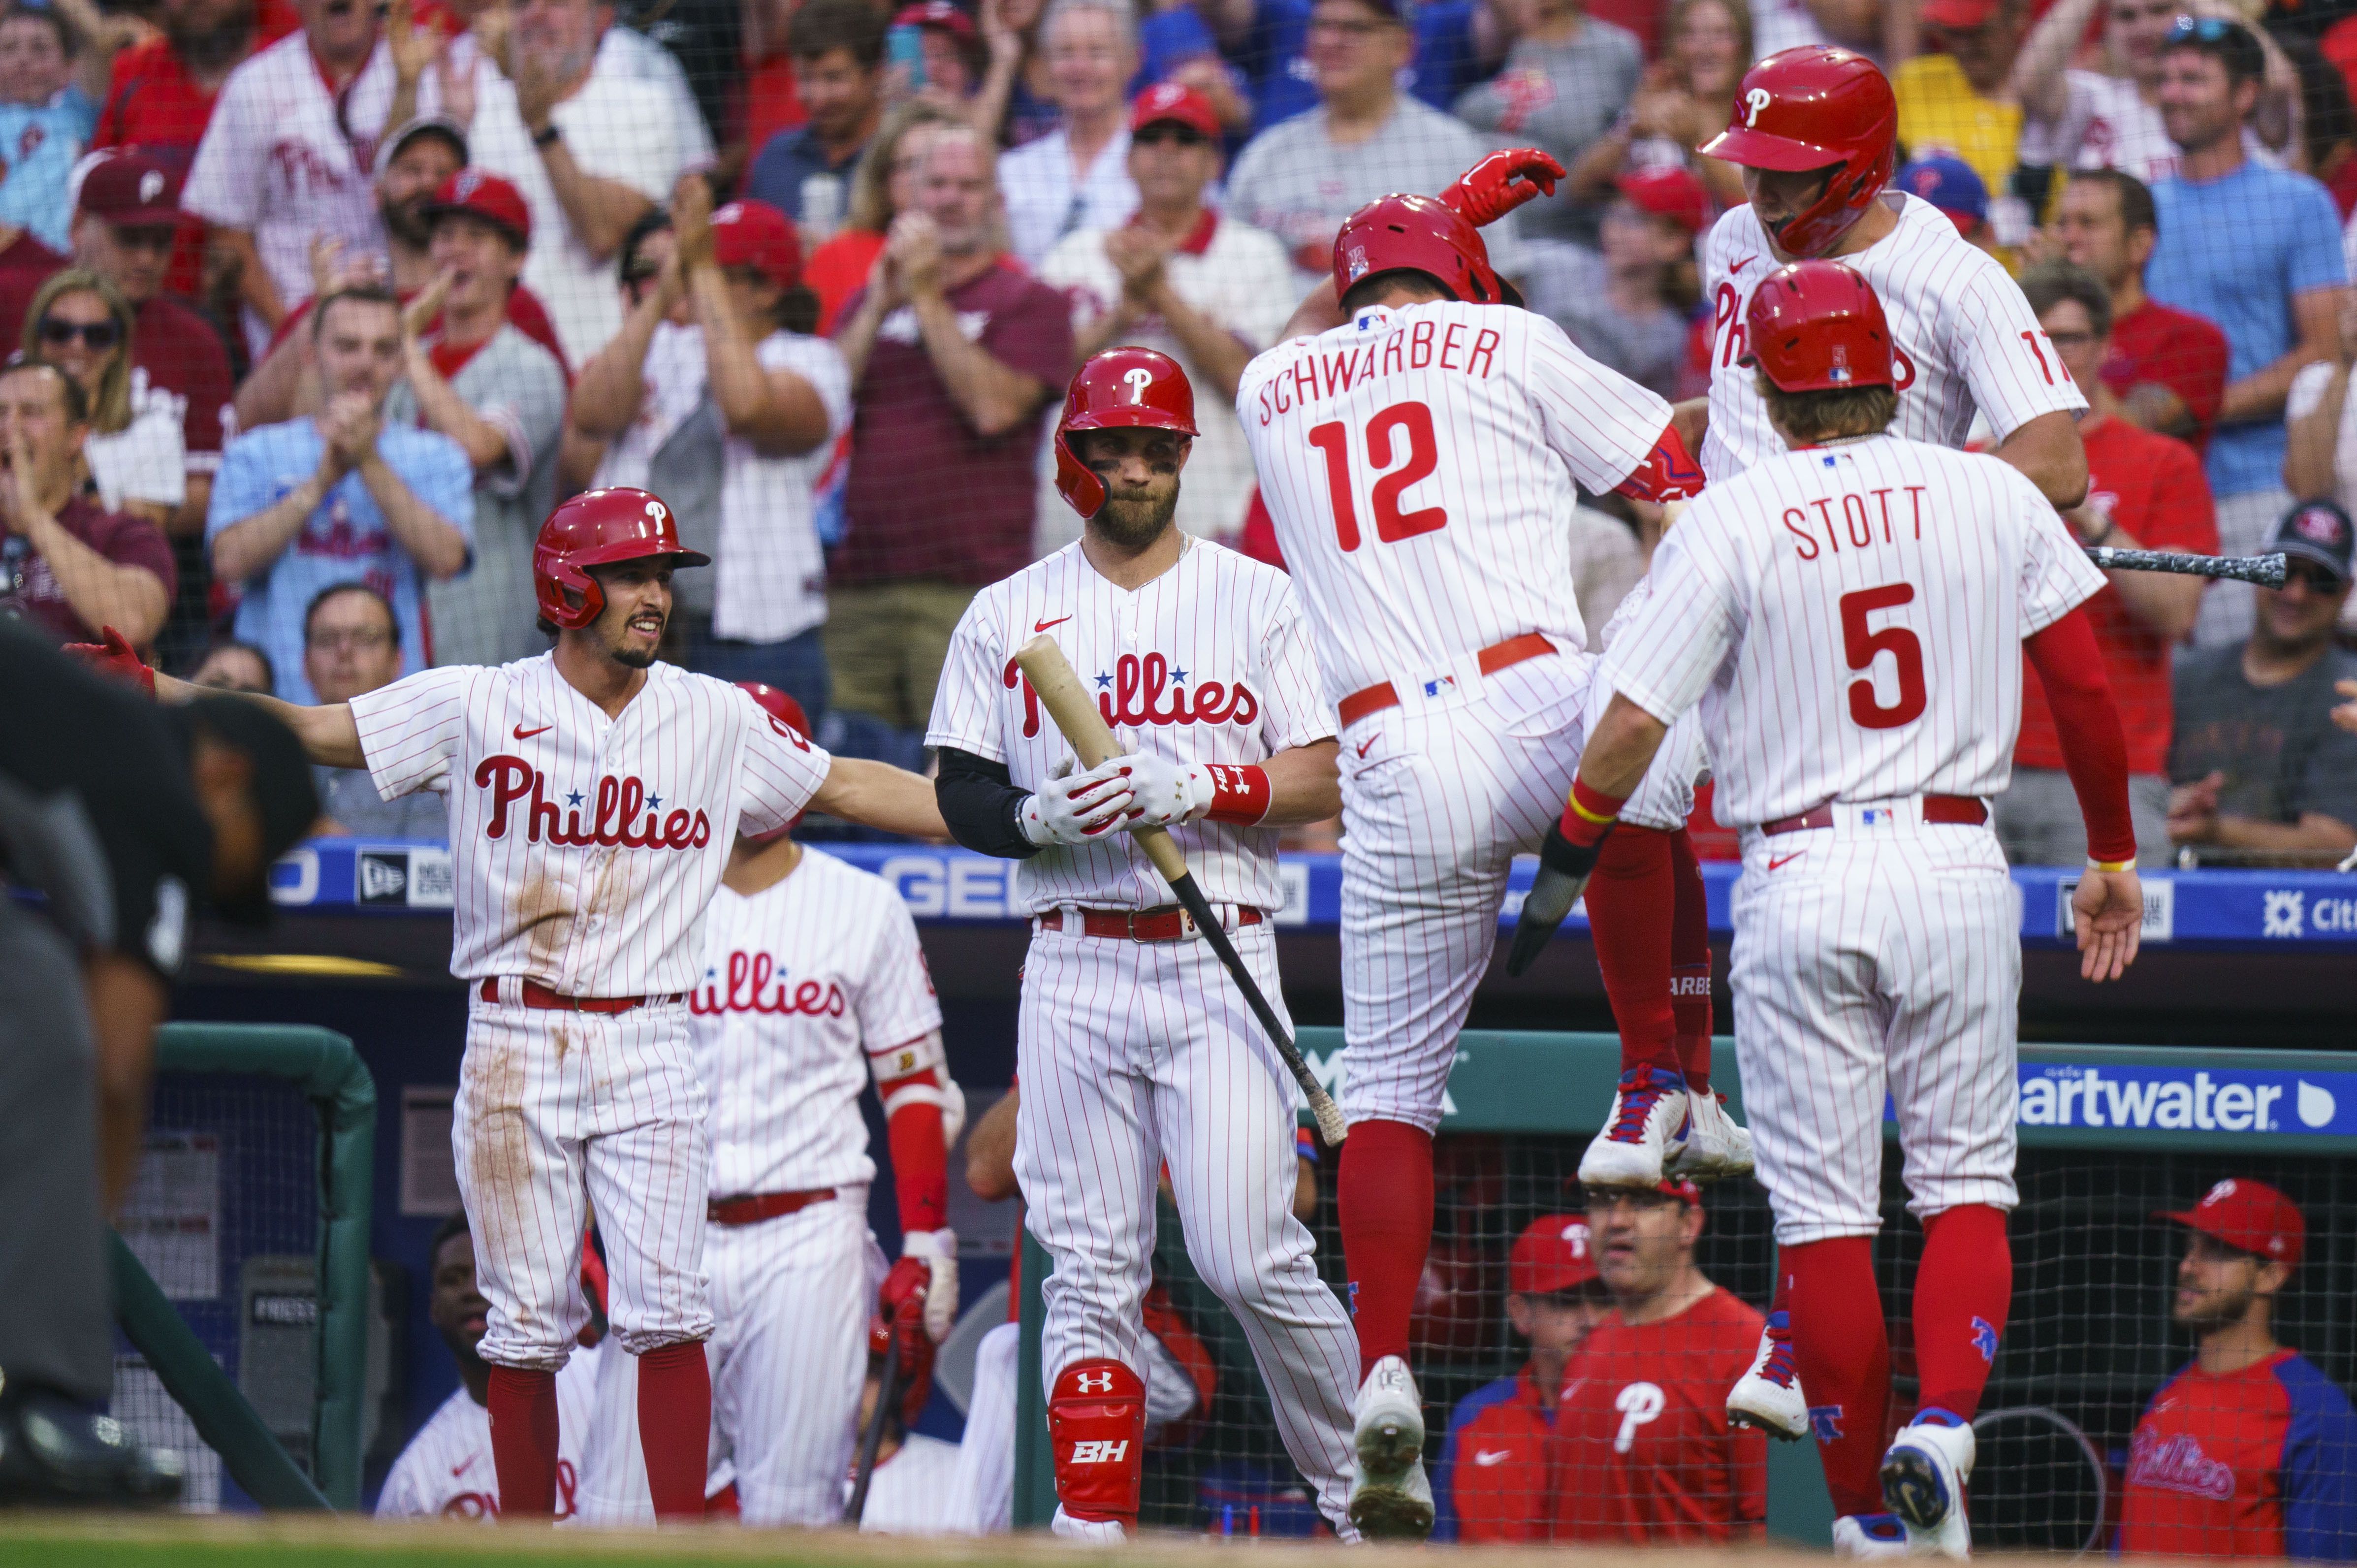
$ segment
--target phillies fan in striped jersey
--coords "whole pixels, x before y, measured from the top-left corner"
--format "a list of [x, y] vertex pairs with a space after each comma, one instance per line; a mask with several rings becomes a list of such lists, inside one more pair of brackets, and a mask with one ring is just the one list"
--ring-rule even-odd
[[[1029, 1230], [1051, 1253], [1041, 1345], [1059, 1504], [1053, 1529], [1070, 1539], [1114, 1541], [1136, 1525], [1147, 1403], [1141, 1305], [1150, 1283], [1157, 1170], [1166, 1163], [1194, 1267], [1243, 1325], [1286, 1444], [1329, 1519], [1346, 1537], [1351, 1333], [1295, 1215], [1297, 1090], [1216, 957], [1124, 827], [1166, 825], [1266, 997], [1282, 1011], [1272, 918], [1282, 903], [1276, 826], [1330, 818], [1338, 809], [1332, 720], [1318, 693], [1307, 635], [1285, 575], [1182, 532], [1173, 522], [1195, 425], [1193, 391], [1177, 362], [1151, 349], [1125, 347], [1092, 357], [1072, 381], [1056, 436], [1060, 490], [1087, 521], [1082, 539], [978, 595], [954, 631], [927, 740], [941, 750], [942, 813], [967, 848], [1019, 860], [1012, 899], [1034, 916], [1018, 1019], [1019, 1104], [1015, 1163]], [[1066, 742], [1013, 660], [1039, 633], [1052, 633], [1127, 753], [1077, 774]]]
[[[1793, 1354], [1837, 1512], [1835, 1549], [1855, 1556], [1913, 1551], [1969, 1554], [1964, 1489], [1975, 1459], [1971, 1422], [1996, 1355], [2012, 1291], [2006, 1216], [2015, 1205], [2016, 1037], [2020, 966], [2018, 899], [1985, 802], [2007, 784], [2026, 652], [2055, 708], [2093, 856], [2072, 900], [2086, 979], [2114, 979], [2134, 960], [2142, 920], [2124, 739], [2083, 603], [2104, 583], [2042, 494], [2008, 464], [1888, 434], [1899, 403], [1892, 333], [1867, 282], [1842, 263], [1812, 260], [1773, 273], [1748, 306], [1748, 357], [1788, 453], [1706, 489], [1656, 553], [1659, 591], [1603, 659], [1616, 696], [1587, 744], [1566, 820], [1549, 836], [1516, 947], [1566, 911], [1671, 724], [1699, 703], [1722, 817], [1743, 832], [1731, 979], [1760, 1173], [1770, 1193]], [[1874, 1269], [1885, 1100], [1895, 1106], [1909, 1193], [1926, 1234], [1912, 1312], [1921, 1402], [1886, 1453], [1879, 1436], [1890, 1390], [1889, 1355]]]
[[[939, 1008], [908, 907], [883, 879], [800, 844], [782, 830], [740, 833], [704, 924], [704, 974], [688, 996], [699, 1072], [710, 1101], [711, 1198], [706, 1208], [715, 1332], [707, 1346], [715, 1396], [711, 1464], [730, 1466], [744, 1523], [817, 1526], [839, 1520], [876, 1295], [869, 1281], [883, 1266], [867, 1223], [867, 1189], [876, 1174], [857, 1098], [872, 1078], [886, 1113], [903, 1251], [882, 1289], [882, 1311], [898, 1326], [908, 1388], [919, 1406], [930, 1390], [931, 1350], [953, 1324], [957, 1304], [956, 1239], [946, 1224], [946, 1151], [963, 1122], [963, 1097], [946, 1073]], [[616, 1350], [598, 1378], [596, 1433], [587, 1445], [581, 1511], [590, 1523], [651, 1521], [632, 1356]], [[766, 683], [738, 682], [758, 705], [799, 736], [810, 727], [799, 703]]]
[[1326, 692], [1342, 725], [1345, 813], [1341, 950], [1350, 1068], [1341, 1101], [1353, 1128], [1341, 1155], [1338, 1196], [1361, 1354], [1352, 1517], [1371, 1533], [1421, 1537], [1433, 1524], [1420, 1399], [1405, 1361], [1411, 1302], [1429, 1248], [1433, 1207], [1430, 1145], [1458, 1035], [1491, 953], [1512, 857], [1537, 847], [1576, 767], [1590, 665], [1566, 546], [1574, 485], [1658, 499], [1688, 494], [1701, 481], [1660, 396], [1588, 358], [1496, 276], [1477, 228], [1547, 189], [1563, 171], [1543, 154], [1529, 149], [1485, 158], [1440, 198], [1388, 196], [1352, 213], [1333, 244], [1332, 276], [1304, 303], [1283, 342], [1251, 361], [1236, 399], [1279, 544], [1301, 596]]
[[[428, 788], [447, 793], [456, 887], [452, 972], [468, 983], [470, 1015], [454, 1122], [454, 1155], [491, 1315], [480, 1354], [493, 1368], [488, 1394], [504, 1518], [547, 1518], [554, 1507], [560, 1425], [554, 1383], [587, 1313], [576, 1277], [578, 1240], [593, 1208], [609, 1251], [613, 1337], [640, 1358], [640, 1419], [656, 1513], [667, 1517], [701, 1514], [712, 1394], [701, 1342], [713, 1332], [703, 1259], [707, 1174], [705, 1091], [696, 1071], [687, 1002], [703, 965], [698, 929], [739, 831], [773, 832], [809, 806], [890, 831], [939, 837], [942, 822], [922, 779], [877, 763], [829, 757], [729, 685], [656, 662], [676, 568], [709, 563], [682, 547], [670, 508], [643, 490], [587, 491], [552, 512], [534, 546], [534, 586], [542, 618], [557, 629], [552, 653], [499, 667], [436, 667], [339, 704], [309, 708], [254, 696], [295, 729], [315, 763], [368, 769], [387, 799]], [[157, 693], [182, 701], [194, 688], [158, 675]]]

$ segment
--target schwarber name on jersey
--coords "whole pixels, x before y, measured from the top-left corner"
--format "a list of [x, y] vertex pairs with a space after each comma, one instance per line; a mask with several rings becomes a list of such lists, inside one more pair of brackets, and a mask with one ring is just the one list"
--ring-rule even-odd
[[[1866, 250], [1838, 258], [1869, 282], [1883, 307], [1892, 336], [1899, 408], [1890, 432], [1918, 441], [1961, 449], [1979, 411], [2000, 441], [2040, 414], [2088, 406], [2018, 286], [1996, 260], [1961, 238], [1950, 219], [1928, 203], [1895, 189], [1879, 198], [1898, 212], [1898, 227]], [[1766, 231], [1751, 208], [1743, 204], [1721, 216], [1704, 246], [1704, 285], [1713, 313], [1708, 426], [1699, 460], [1713, 485], [1786, 450], [1770, 424], [1750, 369], [1737, 363], [1748, 350], [1745, 326], [1752, 292], [1781, 265], [1770, 254]]]
[[497, 976], [534, 980], [565, 995], [592, 997], [688, 992], [703, 964], [694, 936], [739, 828], [759, 833], [787, 825], [823, 783], [832, 759], [726, 683], [656, 662], [640, 692], [613, 720], [559, 675], [549, 654], [494, 668], [462, 666], [431, 669], [350, 700], [363, 753], [378, 791], [388, 800], [424, 788], [447, 789], [455, 878], [453, 974], [467, 981]]
[[707, 1124], [711, 1142], [711, 1190], [715, 1195], [809, 1190], [871, 1182], [875, 1172], [857, 1099], [871, 1077], [868, 1057], [920, 1038], [941, 1026], [942, 1016], [909, 908], [888, 883], [807, 846], [791, 875], [748, 897], [722, 886], [714, 896], [704, 933], [705, 973], [689, 995], [701, 1080], [726, 1090], [713, 1095]]
[[[1118, 587], [1095, 571], [1076, 542], [978, 594], [952, 636], [927, 741], [1007, 765], [1013, 784], [1036, 792], [1071, 749], [1013, 661], [1017, 650], [1039, 633], [1052, 633], [1125, 750], [1151, 750], [1185, 764], [1250, 764], [1337, 735], [1331, 708], [1320, 698], [1308, 639], [1286, 575], [1222, 547], [1190, 539], [1174, 567], [1134, 592]], [[1013, 902], [1030, 913], [1067, 905], [1143, 909], [1174, 902], [1168, 886], [1125, 834], [1084, 846], [1050, 846], [1017, 864]], [[1276, 862], [1277, 829], [1200, 821], [1170, 829], [1207, 900], [1275, 910], [1285, 901]]]
[[1989, 798], [2006, 789], [2021, 709], [2021, 643], [2102, 588], [2104, 580], [2032, 483], [2003, 461], [1882, 435], [1793, 451], [1708, 487], [1663, 541], [1652, 564], [1653, 597], [1604, 655], [1602, 675], [1627, 699], [1666, 721], [1700, 700], [1721, 821], [1746, 827], [1803, 813], [1828, 800], [1878, 800], [1929, 793]]
[[1279, 345], [1252, 360], [1240, 381], [1237, 403], [1285, 559], [1309, 613], [1318, 658], [1329, 701], [1392, 677], [1448, 670], [1456, 658], [1523, 633], [1544, 632], [1573, 650], [1586, 646], [1565, 542], [1576, 499], [1573, 479], [1594, 494], [1610, 491], [1646, 461], [1672, 414], [1660, 396], [1587, 358], [1551, 320], [1520, 309], [1445, 301], [1361, 309], [1348, 325]]

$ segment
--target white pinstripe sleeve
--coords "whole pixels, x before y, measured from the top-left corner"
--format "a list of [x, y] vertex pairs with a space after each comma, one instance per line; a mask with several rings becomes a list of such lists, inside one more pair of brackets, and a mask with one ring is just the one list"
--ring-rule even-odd
[[731, 714], [741, 721], [744, 730], [738, 787], [741, 798], [739, 831], [758, 834], [784, 827], [802, 812], [826, 779], [832, 764], [831, 757], [756, 704], [748, 694], [730, 689]]
[[1334, 737], [1339, 732], [1334, 712], [1325, 700], [1306, 623], [1288, 580], [1280, 588], [1277, 602], [1261, 640], [1261, 662], [1266, 684], [1263, 731], [1272, 753]]
[[1671, 417], [1670, 404], [1658, 394], [1586, 356], [1552, 320], [1523, 312], [1530, 340], [1524, 366], [1525, 387], [1549, 446], [1563, 457], [1580, 484], [1593, 494], [1609, 493], [1645, 461]]
[[906, 904], [888, 886], [878, 884], [882, 897], [871, 901], [877, 936], [857, 986], [856, 1005], [864, 1047], [872, 1054], [909, 1042], [942, 1026], [942, 1016], [937, 994], [931, 984], [913, 918]]
[[1690, 511], [1658, 549], [1650, 570], [1655, 591], [1602, 658], [1602, 675], [1616, 692], [1666, 725], [1695, 705], [1737, 647], [1743, 612], [1740, 581], [1744, 572], [1726, 530], [1707, 527], [1711, 520]]
[[471, 687], [485, 671], [478, 666], [445, 666], [422, 671], [350, 700], [365, 762], [382, 798], [390, 800], [435, 784], [444, 779], [464, 743]]
[[2050, 412], [2084, 410], [2087, 403], [2044, 333], [2020, 288], [1994, 260], [1975, 267], [1962, 289], [1945, 298], [1945, 320], [1958, 338], [1955, 358], [1977, 406], [2001, 442], [2032, 419]]
[[950, 746], [993, 762], [1008, 762], [1010, 753], [1001, 736], [997, 693], [1006, 686], [1010, 657], [996, 643], [998, 591], [993, 587], [974, 596], [952, 633], [926, 738], [929, 747]]
[[2007, 489], [2026, 521], [2022, 564], [2020, 608], [2024, 639], [2050, 627], [2102, 589], [2107, 581], [2057, 513], [2028, 480], [2007, 469], [2015, 483]]

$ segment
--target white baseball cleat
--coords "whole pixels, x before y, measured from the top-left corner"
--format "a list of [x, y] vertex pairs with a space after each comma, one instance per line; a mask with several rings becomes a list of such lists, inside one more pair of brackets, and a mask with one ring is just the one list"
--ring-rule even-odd
[[1806, 1401], [1796, 1372], [1787, 1312], [1780, 1310], [1768, 1315], [1752, 1365], [1729, 1391], [1727, 1401], [1727, 1416], [1733, 1423], [1756, 1427], [1781, 1440], [1796, 1441], [1808, 1436], [1811, 1427]]
[[1434, 1520], [1433, 1494], [1422, 1463], [1425, 1426], [1419, 1392], [1405, 1362], [1395, 1355], [1380, 1358], [1359, 1390], [1354, 1415], [1353, 1445], [1357, 1460], [1346, 1507], [1347, 1517], [1367, 1538], [1422, 1540], [1429, 1535]]
[[1115, 1520], [1092, 1520], [1077, 1519], [1067, 1513], [1060, 1503], [1051, 1520], [1051, 1534], [1057, 1538], [1086, 1545], [1116, 1546], [1125, 1544], [1128, 1538], [1123, 1525]]
[[1837, 1517], [1832, 1530], [1832, 1551], [1837, 1559], [1859, 1560], [1909, 1556], [1911, 1552], [1905, 1527], [1896, 1515], [1886, 1513]]
[[1684, 1149], [1670, 1163], [1671, 1176], [1690, 1176], [1706, 1182], [1750, 1176], [1754, 1167], [1752, 1134], [1727, 1112], [1722, 1098], [1713, 1092], [1688, 1090], [1691, 1126]]
[[1964, 1561], [1971, 1556], [1971, 1536], [1964, 1492], [1975, 1458], [1976, 1442], [1971, 1426], [1948, 1416], [1947, 1422], [1923, 1420], [1920, 1418], [1899, 1430], [1880, 1466], [1880, 1480], [1885, 1501], [1904, 1525], [1911, 1549], [1919, 1555], [1937, 1555]]
[[1586, 1150], [1577, 1175], [1581, 1185], [1588, 1187], [1652, 1187], [1663, 1180], [1669, 1164], [1685, 1149], [1693, 1122], [1688, 1093], [1679, 1073], [1642, 1065], [1622, 1073], [1609, 1120]]

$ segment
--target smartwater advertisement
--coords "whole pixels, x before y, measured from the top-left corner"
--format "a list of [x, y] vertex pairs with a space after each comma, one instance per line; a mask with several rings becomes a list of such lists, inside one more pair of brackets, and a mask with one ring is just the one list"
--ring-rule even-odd
[[2019, 1068], [2019, 1124], [2033, 1127], [2357, 1137], [2357, 1072], [2285, 1070], [2256, 1069], [2023, 1063]]

